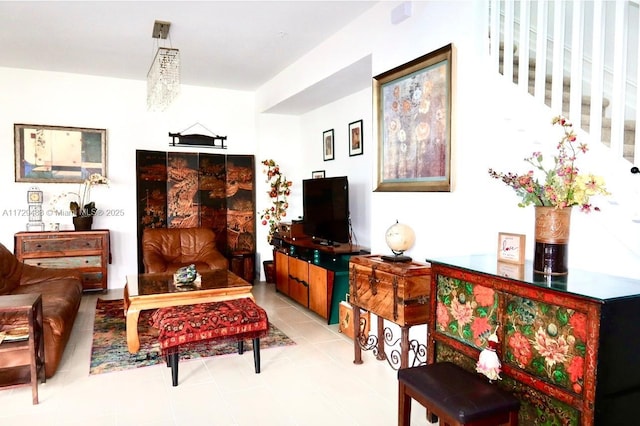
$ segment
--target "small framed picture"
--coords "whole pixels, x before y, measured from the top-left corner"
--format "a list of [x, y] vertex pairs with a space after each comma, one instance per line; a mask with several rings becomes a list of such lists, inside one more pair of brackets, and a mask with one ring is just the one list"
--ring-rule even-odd
[[522, 234], [516, 234], [499, 232], [498, 237], [498, 251], [497, 257], [499, 262], [503, 262], [519, 264], [524, 264], [525, 250], [525, 244], [526, 236]]
[[323, 157], [324, 161], [334, 160], [334, 131], [335, 130], [331, 129], [323, 132]]
[[313, 171], [312, 174], [312, 178], [315, 179], [321, 178], [325, 178], [325, 172], [324, 170], [320, 170], [318, 171]]
[[349, 124], [349, 156], [355, 156], [363, 154], [363, 141], [362, 137], [363, 135], [362, 124], [362, 120], [358, 120]]

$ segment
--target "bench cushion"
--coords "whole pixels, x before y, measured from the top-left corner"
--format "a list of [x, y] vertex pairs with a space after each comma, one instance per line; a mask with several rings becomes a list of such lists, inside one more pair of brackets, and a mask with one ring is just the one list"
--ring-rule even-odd
[[267, 335], [269, 327], [267, 313], [250, 298], [241, 298], [232, 300], [162, 308], [155, 311], [150, 320], [152, 326], [159, 329], [159, 340], [161, 348], [165, 351], [171, 348], [195, 342], [206, 340], [247, 339], [260, 338]]
[[398, 370], [398, 380], [421, 395], [435, 407], [438, 407], [448, 415], [464, 424], [495, 414], [507, 412], [518, 409], [520, 403], [518, 399], [508, 392], [503, 390], [492, 384], [483, 376], [469, 372], [450, 362], [439, 362], [437, 363]]

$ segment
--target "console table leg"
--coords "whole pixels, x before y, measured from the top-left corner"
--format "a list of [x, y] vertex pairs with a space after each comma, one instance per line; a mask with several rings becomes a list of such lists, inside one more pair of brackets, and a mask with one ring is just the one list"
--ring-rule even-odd
[[409, 338], [409, 327], [403, 326], [401, 329], [401, 344], [400, 342], [401, 350], [401, 361], [400, 368], [408, 368], [408, 360]]
[[361, 364], [363, 363], [361, 354], [361, 350], [359, 341], [361, 337], [360, 334], [360, 326], [359, 328], [360, 320], [360, 309], [357, 305], [352, 305], [352, 310], [354, 329], [354, 340], [353, 338], [354, 345], [354, 364]]
[[385, 360], [386, 358], [385, 350], [384, 325], [384, 320], [381, 316], [377, 316], [377, 325], [378, 347], [378, 352], [376, 355], [376, 359], [381, 360]]

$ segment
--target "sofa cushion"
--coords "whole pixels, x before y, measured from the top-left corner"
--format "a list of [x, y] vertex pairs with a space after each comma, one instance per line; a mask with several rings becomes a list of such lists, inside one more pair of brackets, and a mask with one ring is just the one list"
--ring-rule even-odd
[[72, 327], [73, 323], [82, 295], [82, 285], [76, 280], [68, 279], [24, 285], [19, 286], [14, 290], [13, 294], [25, 294], [38, 293], [42, 295], [43, 309], [43, 319], [51, 328], [52, 333], [59, 336], [63, 334], [66, 327]]
[[20, 278], [22, 271], [23, 264], [17, 261], [17, 260], [13, 255], [4, 245], [0, 244], [0, 294], [11, 294], [16, 287], [20, 284]]
[[143, 261], [146, 273], [163, 272], [175, 272], [178, 268], [192, 264], [196, 264], [196, 269], [228, 269], [228, 260], [217, 249], [215, 243], [216, 239], [213, 230], [209, 228], [150, 228], [143, 231], [142, 244]]

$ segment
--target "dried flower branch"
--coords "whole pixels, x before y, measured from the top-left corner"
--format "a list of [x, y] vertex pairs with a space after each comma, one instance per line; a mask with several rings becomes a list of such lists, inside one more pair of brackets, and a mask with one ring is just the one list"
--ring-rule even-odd
[[264, 209], [260, 214], [261, 224], [269, 226], [269, 232], [267, 238], [270, 243], [273, 237], [276, 232], [278, 223], [286, 216], [286, 211], [289, 206], [287, 198], [290, 194], [290, 189], [292, 182], [287, 180], [286, 176], [281, 173], [279, 165], [273, 160], [270, 159], [261, 161], [266, 168], [263, 172], [268, 176], [266, 181], [271, 186], [267, 193], [271, 199], [272, 205]]

